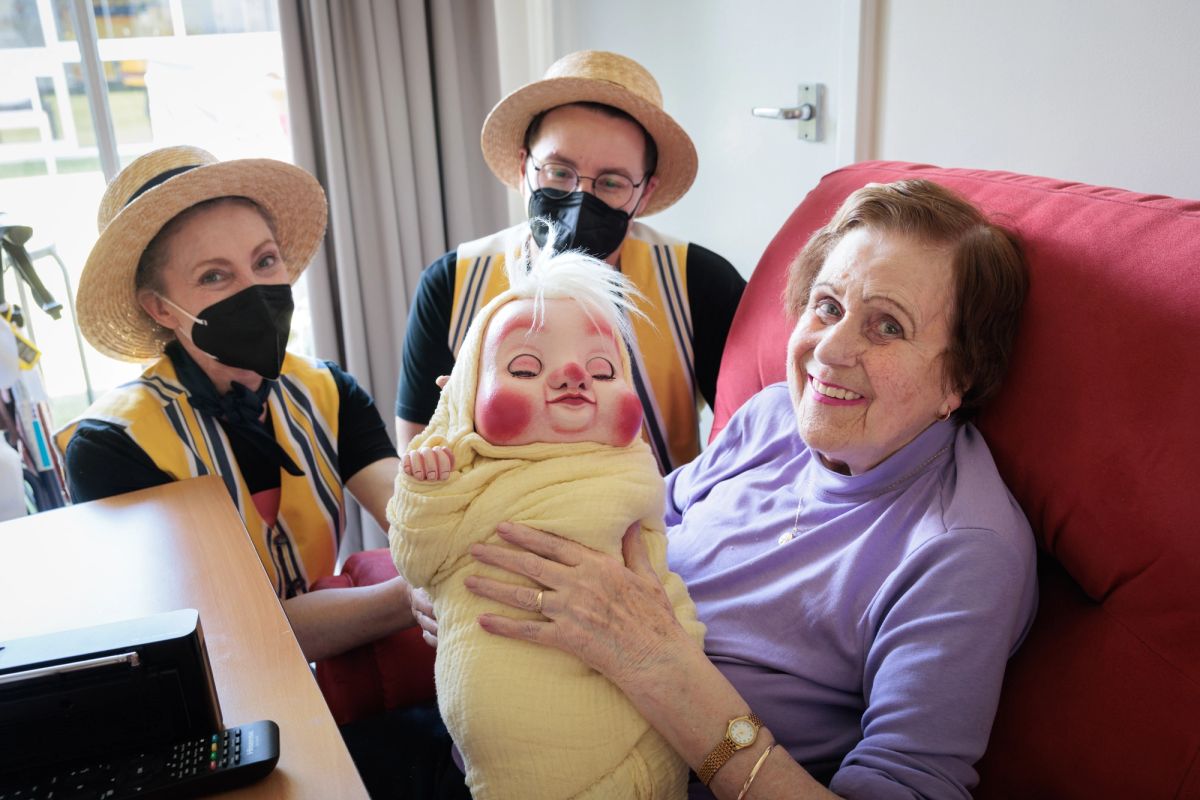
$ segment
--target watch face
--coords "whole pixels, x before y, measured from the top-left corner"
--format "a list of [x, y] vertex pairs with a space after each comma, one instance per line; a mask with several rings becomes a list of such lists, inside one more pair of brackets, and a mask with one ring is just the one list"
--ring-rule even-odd
[[749, 720], [739, 719], [731, 723], [729, 730], [730, 737], [737, 747], [744, 747], [750, 744], [754, 741], [756, 733], [755, 727]]

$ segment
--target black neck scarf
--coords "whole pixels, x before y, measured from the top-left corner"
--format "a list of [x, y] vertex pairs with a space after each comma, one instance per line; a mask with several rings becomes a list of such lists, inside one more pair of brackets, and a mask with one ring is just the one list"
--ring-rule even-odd
[[237, 434], [267, 461], [294, 476], [303, 476], [303, 472], [276, 441], [260, 418], [274, 382], [264, 379], [256, 392], [234, 381], [228, 394], [220, 395], [208, 376], [176, 340], [166, 346], [165, 353], [170, 358], [180, 382], [189, 393], [189, 401], [193, 408], [224, 423], [228, 432]]

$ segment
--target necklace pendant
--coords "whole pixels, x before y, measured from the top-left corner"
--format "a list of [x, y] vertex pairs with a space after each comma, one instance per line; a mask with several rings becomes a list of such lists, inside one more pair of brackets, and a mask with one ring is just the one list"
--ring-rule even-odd
[[797, 505], [796, 512], [792, 528], [779, 535], [777, 539], [777, 544], [781, 546], [786, 544], [794, 539], [799, 534], [799, 518], [804, 505], [804, 495], [800, 493]]

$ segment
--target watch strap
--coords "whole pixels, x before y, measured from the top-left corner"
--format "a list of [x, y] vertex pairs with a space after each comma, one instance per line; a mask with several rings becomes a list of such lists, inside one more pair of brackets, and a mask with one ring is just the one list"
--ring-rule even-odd
[[[697, 772], [698, 776], [703, 784], [707, 786], [720, 768], [739, 750], [752, 744], [764, 724], [760, 717], [752, 711], [749, 715], [740, 715], [729, 720], [725, 735], [709, 753]], [[735, 721], [741, 719], [748, 719], [755, 728], [755, 737], [748, 744], [739, 746], [731, 739], [729, 731]]]

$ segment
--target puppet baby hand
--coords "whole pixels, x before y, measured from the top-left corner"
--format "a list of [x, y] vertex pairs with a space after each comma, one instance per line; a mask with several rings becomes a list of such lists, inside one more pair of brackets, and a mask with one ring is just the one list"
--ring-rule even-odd
[[447, 479], [453, 467], [453, 456], [449, 448], [442, 446], [423, 448], [405, 453], [402, 460], [403, 471], [408, 475], [419, 481], [439, 481]]

